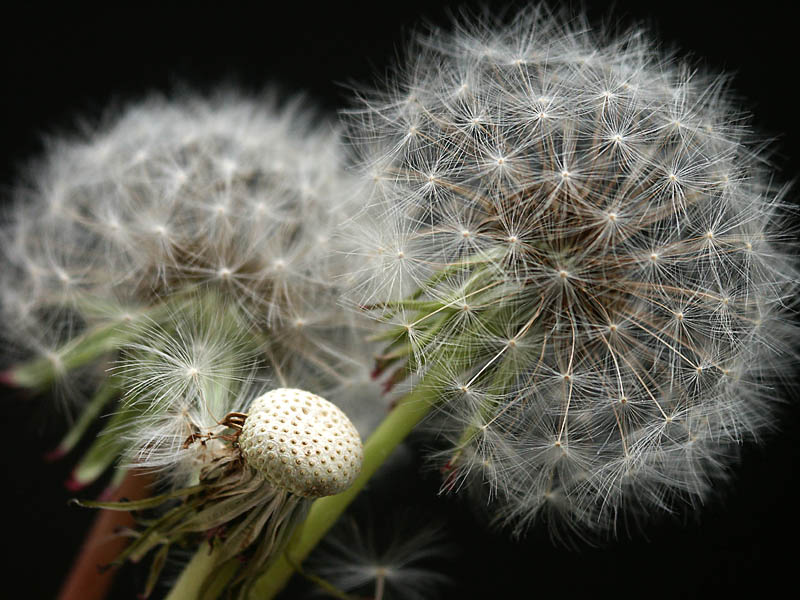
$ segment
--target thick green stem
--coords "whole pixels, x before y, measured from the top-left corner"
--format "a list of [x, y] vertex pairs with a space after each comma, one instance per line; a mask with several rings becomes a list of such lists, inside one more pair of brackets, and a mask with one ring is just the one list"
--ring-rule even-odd
[[314, 502], [304, 523], [296, 529], [289, 542], [287, 548], [257, 580], [250, 590], [249, 598], [253, 600], [267, 600], [273, 598], [285, 586], [299, 564], [305, 559], [389, 456], [395, 448], [428, 413], [436, 401], [440, 390], [437, 386], [422, 382], [391, 411], [365, 443], [363, 464], [359, 476], [348, 490], [340, 494], [319, 499]]
[[208, 575], [216, 565], [217, 560], [220, 550], [211, 548], [209, 542], [204, 542], [180, 575], [165, 600], [196, 600], [201, 597], [201, 588]]

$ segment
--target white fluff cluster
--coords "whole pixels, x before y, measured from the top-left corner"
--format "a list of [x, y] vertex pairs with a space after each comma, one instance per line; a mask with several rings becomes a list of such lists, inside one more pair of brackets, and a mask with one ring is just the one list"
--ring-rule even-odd
[[214, 444], [184, 444], [189, 436], [221, 431], [218, 421], [231, 411], [241, 411], [265, 386], [307, 388], [343, 405], [364, 434], [383, 416], [377, 384], [370, 380], [371, 352], [362, 335], [364, 323], [337, 303], [346, 261], [336, 229], [351, 213], [359, 198], [342, 161], [338, 130], [295, 101], [280, 105], [273, 96], [248, 97], [230, 90], [210, 97], [187, 95], [174, 99], [154, 97], [133, 105], [80, 138], [53, 140], [47, 156], [30, 170], [29, 185], [19, 190], [2, 229], [3, 272], [0, 296], [4, 337], [30, 362], [6, 370], [2, 377], [24, 387], [43, 388], [55, 382], [76, 383], [86, 392], [110, 371], [124, 407], [108, 424], [114, 452], [128, 456], [138, 466], [158, 468], [173, 475], [195, 472], [194, 453], [206, 453]]
[[[351, 517], [343, 519], [325, 538], [318, 550], [309, 558], [308, 569], [342, 592], [384, 600], [425, 600], [439, 596], [440, 590], [454, 582], [440, 570], [455, 548], [446, 541], [444, 530], [403, 513], [389, 514], [383, 507], [380, 514], [380, 522], [376, 523], [372, 512], [367, 512], [365, 522], [360, 523]], [[322, 590], [318, 588], [312, 596], [317, 598]]]
[[168, 318], [160, 322], [149, 322], [138, 329], [136, 337], [120, 348], [120, 358], [111, 371], [123, 396], [121, 407], [106, 428], [106, 435], [118, 440], [126, 465], [158, 471], [176, 485], [185, 485], [193, 480], [202, 467], [236, 455], [230, 444], [217, 437], [225, 433], [227, 427], [220, 423], [230, 412], [242, 412], [266, 382], [255, 380], [265, 370], [259, 362], [259, 346], [248, 333], [250, 329], [241, 314], [218, 298], [214, 300], [193, 298], [172, 310]]
[[797, 278], [782, 190], [774, 187], [764, 152], [727, 95], [724, 78], [701, 74], [663, 54], [639, 31], [613, 37], [540, 9], [526, 10], [504, 25], [466, 16], [455, 32], [420, 36], [402, 67], [380, 91], [363, 95], [360, 108], [350, 111], [351, 134], [373, 200], [353, 224], [361, 255], [370, 262], [352, 299], [390, 325], [384, 366], [399, 365], [397, 378], [418, 371], [442, 389], [437, 433], [447, 441], [441, 455], [448, 490], [469, 481], [497, 496], [499, 519], [522, 531], [540, 516], [558, 515], [551, 523], [581, 530], [608, 532], [616, 527], [619, 514], [642, 515], [706, 497], [714, 479], [724, 474], [739, 442], [759, 435], [772, 424], [777, 380], [791, 359], [789, 312]]
[[[343, 473], [265, 469], [261, 448], [270, 442], [253, 428], [264, 424], [259, 396], [267, 387], [308, 389], [342, 405], [365, 434], [383, 415], [379, 385], [371, 379], [372, 354], [359, 317], [338, 304], [348, 260], [336, 231], [359, 201], [356, 187], [342, 165], [338, 131], [295, 103], [281, 106], [272, 97], [251, 98], [230, 91], [211, 97], [153, 98], [133, 106], [82, 138], [54, 142], [46, 158], [31, 170], [31, 186], [20, 192], [1, 233], [5, 261], [0, 289], [4, 336], [24, 351], [26, 361], [0, 374], [6, 382], [37, 390], [62, 382], [95, 391], [57, 452], [66, 453], [103, 413], [104, 429], [75, 468], [70, 484], [76, 488], [91, 482], [116, 461], [122, 468], [148, 469], [168, 492], [145, 499], [146, 507], [160, 510], [159, 518], [146, 522], [121, 557], [139, 560], [158, 546], [149, 581], [154, 581], [170, 547], [212, 540], [217, 555], [211, 579], [223, 567], [241, 598], [255, 576], [278, 554], [311, 501], [302, 496], [323, 495], [351, 484], [360, 467], [361, 442], [352, 422], [334, 407], [341, 430], [327, 430], [318, 452], [328, 451], [328, 437], [346, 433], [347, 447], [330, 449], [345, 452]], [[111, 508], [134, 511], [140, 504], [121, 502]], [[290, 475], [321, 476], [302, 485]], [[305, 424], [311, 431], [337, 422], [324, 421]]]
[[332, 292], [338, 254], [331, 240], [335, 226], [349, 212], [345, 206], [352, 201], [351, 185], [342, 168], [334, 127], [314, 124], [314, 116], [296, 103], [280, 107], [273, 98], [246, 98], [232, 92], [209, 98], [189, 96], [173, 102], [157, 97], [128, 108], [117, 118], [81, 138], [54, 141], [45, 160], [30, 171], [30, 187], [20, 190], [2, 232], [4, 257], [2, 307], [9, 338], [55, 360], [58, 347], [84, 329], [119, 318], [190, 289], [212, 288], [241, 307], [255, 324], [279, 332], [293, 345], [314, 344], [313, 331], [338, 326]]

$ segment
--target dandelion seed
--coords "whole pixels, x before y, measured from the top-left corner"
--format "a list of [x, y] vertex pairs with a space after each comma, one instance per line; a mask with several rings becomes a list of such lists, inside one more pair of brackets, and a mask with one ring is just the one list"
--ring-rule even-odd
[[[404, 515], [392, 515], [389, 528], [380, 533], [375, 533], [379, 528], [373, 525], [370, 518], [367, 523], [360, 523], [351, 518], [339, 523], [309, 560], [309, 570], [320, 576], [339, 590], [349, 593], [368, 594], [376, 600], [423, 600], [436, 594], [437, 589], [452, 583], [451, 579], [438, 571], [441, 561], [454, 552], [445, 540], [445, 533], [442, 529]], [[386, 514], [381, 514], [381, 520], [386, 523]]]

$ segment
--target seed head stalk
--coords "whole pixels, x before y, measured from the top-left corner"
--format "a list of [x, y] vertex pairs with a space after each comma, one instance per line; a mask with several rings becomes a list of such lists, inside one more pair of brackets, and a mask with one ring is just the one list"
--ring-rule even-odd
[[[214, 586], [210, 589], [205, 588], [205, 595], [201, 596], [201, 590], [209, 574], [214, 570], [221, 553], [220, 547], [212, 548], [208, 542], [204, 542], [183, 570], [177, 581], [168, 594], [165, 600], [193, 600], [199, 598], [208, 598], [210, 593], [215, 595], [219, 593], [218, 586]], [[233, 577], [234, 572], [232, 568], [229, 574], [226, 570], [227, 580]]]

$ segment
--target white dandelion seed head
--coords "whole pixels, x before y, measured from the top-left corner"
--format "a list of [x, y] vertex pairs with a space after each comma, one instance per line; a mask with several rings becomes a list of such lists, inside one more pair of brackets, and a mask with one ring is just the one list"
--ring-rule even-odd
[[472, 482], [496, 498], [498, 519], [522, 531], [541, 516], [552, 515], [574, 530], [614, 531], [619, 517], [672, 509], [683, 500], [694, 504], [709, 494], [713, 480], [724, 475], [739, 442], [758, 437], [773, 425], [775, 384], [794, 362], [790, 317], [798, 280], [784, 188], [776, 187], [762, 147], [728, 94], [724, 77], [702, 74], [667, 56], [639, 30], [616, 36], [590, 29], [582, 18], [571, 20], [536, 6], [503, 23], [465, 15], [453, 31], [418, 36], [405, 62], [382, 90], [363, 94], [361, 107], [348, 112], [350, 134], [362, 168], [369, 204], [353, 222], [353, 236], [369, 258], [351, 291], [352, 301], [395, 329], [394, 353], [407, 346], [405, 369], [437, 376], [444, 399], [433, 428], [450, 442], [437, 457], [445, 464], [447, 490]]
[[1, 232], [4, 267], [14, 286], [4, 286], [1, 299], [5, 336], [20, 348], [27, 345], [16, 324], [41, 321], [41, 330], [57, 315], [72, 334], [101, 318], [85, 308], [101, 300], [137, 309], [192, 288], [214, 289], [242, 307], [254, 322], [270, 328], [290, 327], [301, 316], [313, 325], [329, 326], [343, 254], [339, 250], [336, 228], [352, 211], [347, 207], [358, 198], [342, 163], [337, 129], [322, 121], [299, 100], [279, 104], [274, 95], [250, 97], [228, 90], [206, 98], [189, 94], [169, 100], [156, 95], [133, 105], [82, 136], [51, 141], [46, 157], [31, 167], [27, 185], [20, 185]]
[[9, 341], [12, 383], [41, 390], [56, 383], [85, 407], [110, 373], [114, 396], [123, 398], [102, 434], [125, 444], [108, 443], [109, 452], [119, 452], [124, 465], [155, 470], [176, 485], [184, 485], [200, 467], [232, 454], [220, 421], [230, 412], [240, 412], [267, 388], [294, 387], [311, 390], [347, 410], [360, 432], [366, 436], [385, 413], [378, 382], [369, 377], [374, 347], [363, 339], [370, 322], [338, 304], [344, 273], [358, 270], [356, 259], [343, 252], [339, 228], [361, 202], [352, 176], [345, 171], [338, 128], [323, 120], [299, 98], [281, 104], [274, 94], [250, 97], [229, 89], [207, 97], [186, 93], [170, 99], [155, 95], [131, 105], [80, 136], [52, 140], [45, 157], [31, 167], [27, 185], [21, 185], [0, 229], [2, 337]]

